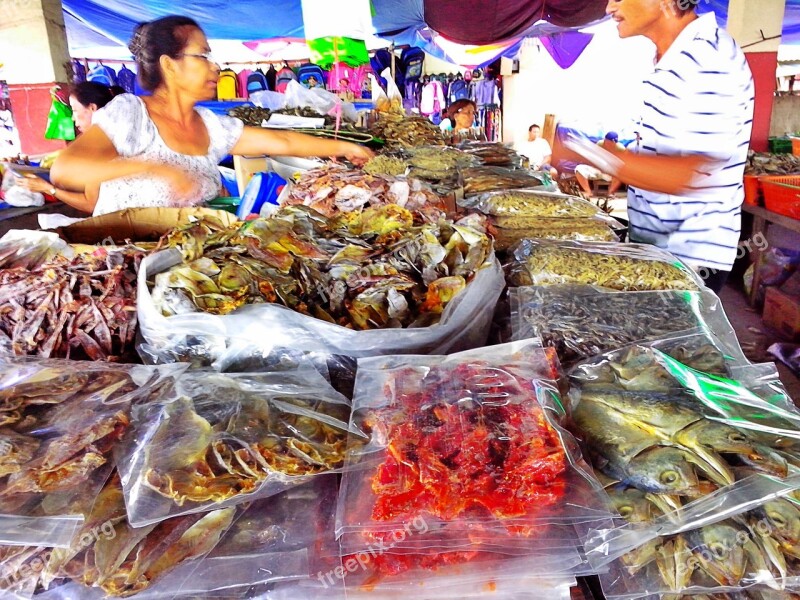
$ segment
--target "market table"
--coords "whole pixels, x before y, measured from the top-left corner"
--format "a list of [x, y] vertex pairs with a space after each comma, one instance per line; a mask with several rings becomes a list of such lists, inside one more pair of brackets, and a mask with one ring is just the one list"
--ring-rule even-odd
[[[794, 232], [800, 233], [800, 220], [799, 220], [770, 211], [765, 208], [748, 204], [742, 204], [743, 211], [753, 215], [753, 224], [751, 234], [751, 239], [760, 233], [767, 239], [767, 233], [770, 224], [776, 224], [781, 226]], [[751, 306], [755, 304], [757, 291], [760, 286], [760, 268], [763, 252], [756, 246], [752, 246], [750, 250], [754, 267], [754, 278], [749, 297], [748, 299]]]
[[36, 230], [40, 229], [38, 222], [38, 215], [43, 214], [62, 214], [68, 217], [87, 217], [87, 214], [61, 202], [54, 202], [38, 207], [13, 207], [0, 210], [0, 237], [12, 229], [31, 229]]

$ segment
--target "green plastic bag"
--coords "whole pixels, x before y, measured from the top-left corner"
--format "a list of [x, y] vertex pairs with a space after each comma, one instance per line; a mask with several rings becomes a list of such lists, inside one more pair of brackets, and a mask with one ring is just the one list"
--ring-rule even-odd
[[357, 67], [369, 62], [369, 56], [365, 41], [346, 37], [325, 37], [307, 40], [310, 52], [310, 61], [325, 70], [329, 70], [334, 63], [339, 62], [344, 63], [351, 67]]
[[53, 97], [50, 110], [48, 116], [45, 134], [45, 139], [56, 139], [70, 141], [75, 140], [75, 128], [72, 116], [72, 111], [71, 107], [55, 97]]

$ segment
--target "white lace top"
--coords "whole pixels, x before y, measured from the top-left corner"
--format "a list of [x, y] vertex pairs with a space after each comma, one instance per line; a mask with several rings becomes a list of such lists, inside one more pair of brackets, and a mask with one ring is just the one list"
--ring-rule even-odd
[[[149, 115], [145, 103], [138, 97], [131, 94], [121, 94], [93, 115], [92, 125], [98, 125], [109, 138], [120, 156], [180, 167], [194, 175], [200, 185], [201, 194], [193, 204], [202, 204], [216, 197], [220, 191], [221, 181], [217, 165], [231, 150], [241, 136], [243, 125], [241, 120], [227, 116], [220, 116], [205, 108], [199, 107], [195, 108], [207, 127], [210, 141], [207, 155], [190, 155], [178, 153], [167, 146]], [[173, 192], [165, 181], [144, 174], [107, 181], [101, 184], [98, 200], [94, 210], [94, 216], [133, 207], [168, 207], [177, 205]]]

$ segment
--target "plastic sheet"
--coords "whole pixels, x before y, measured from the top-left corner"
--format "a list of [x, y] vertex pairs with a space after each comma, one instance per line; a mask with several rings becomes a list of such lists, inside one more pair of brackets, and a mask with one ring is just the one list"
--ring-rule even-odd
[[333, 390], [328, 382], [313, 368], [301, 368], [294, 372], [230, 374], [196, 371], [187, 373], [179, 379], [170, 395], [136, 408], [132, 420], [132, 431], [119, 447], [116, 456], [125, 492], [129, 520], [134, 527], [141, 527], [170, 517], [215, 509], [276, 494], [321, 474], [341, 469], [344, 461], [350, 405], [348, 400]]
[[444, 353], [479, 346], [486, 342], [495, 302], [504, 286], [502, 271], [494, 257], [478, 271], [465, 289], [447, 304], [438, 323], [425, 327], [399, 329], [356, 331], [299, 313], [278, 305], [266, 304], [246, 306], [225, 316], [200, 313], [163, 317], [155, 308], [147, 283], [147, 277], [180, 263], [180, 255], [175, 251], [153, 254], [143, 261], [139, 272], [138, 305], [140, 330], [147, 346], [143, 357], [155, 362], [197, 358], [211, 362], [224, 355], [232, 344], [249, 344], [263, 352], [268, 352], [275, 347], [360, 357], [380, 354], [403, 353]]
[[0, 268], [4, 269], [20, 267], [28, 269], [34, 269], [57, 254], [63, 255], [69, 258], [73, 255], [72, 248], [54, 233], [50, 232], [23, 230], [9, 230], [0, 240]]
[[[563, 558], [580, 546], [573, 524], [609, 518], [601, 487], [582, 460], [574, 440], [557, 424], [564, 411], [555, 380], [558, 368], [552, 353], [545, 351], [535, 339], [443, 357], [412, 356], [365, 359], [359, 360], [352, 424], [370, 434], [369, 444], [350, 446], [337, 513], [337, 530], [345, 554], [388, 545], [395, 562], [403, 562], [405, 570], [418, 565], [434, 569], [440, 552], [464, 552], [464, 560], [488, 551], [493, 557], [517, 554], [546, 556], [548, 548]], [[467, 539], [473, 547], [464, 548]]]
[[0, 395], [4, 397], [0, 431], [2, 458], [0, 462], [0, 544], [58, 547], [68, 545], [112, 469], [111, 452], [113, 446], [126, 430], [130, 421], [130, 403], [145, 401], [169, 385], [171, 378], [184, 370], [183, 366], [157, 367], [87, 363], [77, 371], [74, 362], [20, 358], [0, 358]]
[[541, 338], [545, 346], [554, 347], [561, 362], [566, 365], [636, 342], [656, 339], [696, 328], [715, 333], [722, 342], [725, 351], [742, 362], [746, 362], [735, 333], [717, 296], [709, 290], [689, 291], [618, 292], [599, 287], [574, 285], [515, 287], [509, 290], [513, 339]]
[[526, 226], [519, 228], [507, 228], [494, 225], [489, 228], [495, 242], [496, 251], [506, 251], [523, 240], [530, 239], [568, 240], [584, 242], [592, 242], [596, 241], [613, 242], [619, 241], [619, 237], [602, 219], [540, 219], [536, 225]]
[[676, 290], [697, 290], [704, 286], [697, 274], [670, 253], [650, 245], [628, 243], [580, 242], [540, 240], [525, 240], [512, 250], [517, 263], [512, 266], [508, 281], [516, 286], [531, 285], [582, 284], [596, 285], [622, 291]]

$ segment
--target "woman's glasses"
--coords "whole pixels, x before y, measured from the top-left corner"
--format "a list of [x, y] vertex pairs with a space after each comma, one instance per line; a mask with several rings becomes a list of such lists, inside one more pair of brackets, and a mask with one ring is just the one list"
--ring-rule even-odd
[[218, 63], [214, 58], [211, 52], [201, 53], [182, 53], [178, 56], [183, 57], [189, 56], [202, 59], [213, 65], [217, 65]]

